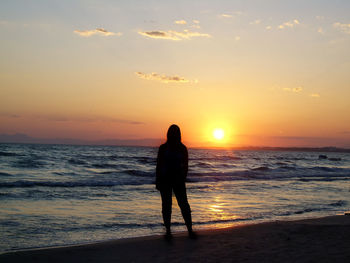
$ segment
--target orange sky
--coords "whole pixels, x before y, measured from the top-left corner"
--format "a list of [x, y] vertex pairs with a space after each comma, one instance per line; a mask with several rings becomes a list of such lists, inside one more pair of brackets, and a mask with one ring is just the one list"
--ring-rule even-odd
[[[331, 146], [350, 147], [350, 77], [348, 73], [350, 68], [350, 3], [340, 0], [337, 5], [324, 1], [268, 1], [259, 1], [189, 1], [155, 1], [151, 3], [115, 3], [108, 1], [69, 2], [55, 1], [43, 4], [33, 1], [12, 1], [0, 3], [0, 39], [1, 43], [0, 80], [1, 103], [0, 108], [0, 134], [23, 133], [33, 137], [52, 138], [71, 138], [93, 140], [114, 139], [164, 138], [169, 125], [176, 122], [183, 131], [183, 139], [189, 146]], [[211, 134], [216, 127], [226, 131], [223, 141], [216, 141]]]

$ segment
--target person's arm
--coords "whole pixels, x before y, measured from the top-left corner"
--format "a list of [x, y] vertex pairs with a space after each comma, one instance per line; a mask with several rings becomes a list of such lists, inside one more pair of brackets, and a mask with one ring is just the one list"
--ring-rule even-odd
[[186, 146], [184, 146], [183, 155], [184, 153], [183, 168], [183, 174], [185, 181], [188, 173], [188, 151]]
[[160, 190], [160, 178], [161, 174], [162, 158], [162, 147], [159, 147], [157, 158], [156, 171], [156, 189], [159, 190]]

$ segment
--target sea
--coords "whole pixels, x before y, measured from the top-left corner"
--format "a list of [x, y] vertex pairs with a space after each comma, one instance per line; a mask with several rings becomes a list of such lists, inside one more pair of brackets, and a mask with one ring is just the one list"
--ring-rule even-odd
[[[27, 249], [90, 243], [109, 240], [151, 235], [162, 235], [164, 231], [161, 213], [161, 202], [159, 192], [154, 188], [157, 148], [146, 147], [88, 146], [25, 144], [0, 144], [0, 252]], [[217, 149], [189, 149], [189, 172], [187, 180], [187, 193], [192, 212], [194, 229], [222, 228], [236, 225], [278, 220], [292, 220], [342, 214], [350, 209], [350, 154], [337, 152], [266, 151]], [[173, 201], [172, 230], [178, 232], [186, 230], [176, 201]]]

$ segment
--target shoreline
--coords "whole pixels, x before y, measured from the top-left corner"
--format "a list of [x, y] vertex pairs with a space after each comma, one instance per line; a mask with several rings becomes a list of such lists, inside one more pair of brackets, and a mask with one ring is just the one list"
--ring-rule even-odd
[[[95, 240], [82, 242], [63, 244], [43, 246], [22, 248], [0, 251], [0, 257], [2, 254], [23, 252], [40, 250], [53, 249], [58, 249], [82, 246], [96, 245], [102, 243], [114, 242], [128, 240], [134, 240], [138, 239], [164, 237], [165, 230], [161, 233], [149, 234], [137, 236], [124, 237], [118, 238], [112, 238], [99, 240]], [[331, 215], [308, 217], [307, 216], [298, 218], [272, 219], [259, 220], [237, 221], [234, 225], [219, 227], [200, 227], [196, 228], [194, 223], [194, 231], [197, 233], [213, 232], [223, 230], [229, 230], [233, 228], [241, 227], [245, 226], [258, 225], [267, 223], [278, 222], [291, 222], [309, 220], [314, 220], [319, 219], [336, 216], [341, 216], [350, 213], [350, 211], [342, 214], [339, 213]], [[178, 236], [187, 235], [186, 229], [181, 231], [175, 231], [171, 233], [174, 237]]]
[[149, 261], [160, 262], [189, 262], [193, 261], [206, 262], [243, 262], [308, 262], [312, 261], [327, 262], [334, 259], [338, 262], [345, 262], [350, 260], [350, 251], [347, 246], [350, 242], [350, 216], [346, 215], [326, 216], [328, 217], [281, 221], [276, 220], [268, 222], [246, 224], [225, 228], [197, 230], [198, 238], [194, 240], [189, 239], [186, 232], [176, 232], [170, 242], [165, 240], [162, 235], [157, 235], [120, 239], [83, 244], [64, 246], [37, 248], [4, 252], [0, 254], [0, 262], [78, 262], [82, 261], [97, 262], [145, 262]]

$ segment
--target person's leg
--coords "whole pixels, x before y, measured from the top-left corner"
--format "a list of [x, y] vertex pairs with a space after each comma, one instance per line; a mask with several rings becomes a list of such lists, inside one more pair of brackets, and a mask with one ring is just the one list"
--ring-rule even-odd
[[187, 228], [190, 234], [192, 231], [192, 224], [191, 211], [190, 206], [187, 199], [186, 189], [185, 184], [179, 184], [174, 187], [174, 192], [183, 217]]
[[161, 195], [162, 203], [162, 213], [163, 217], [164, 225], [166, 229], [167, 234], [170, 234], [171, 219], [172, 205], [172, 190], [171, 188], [167, 188], [160, 191]]

